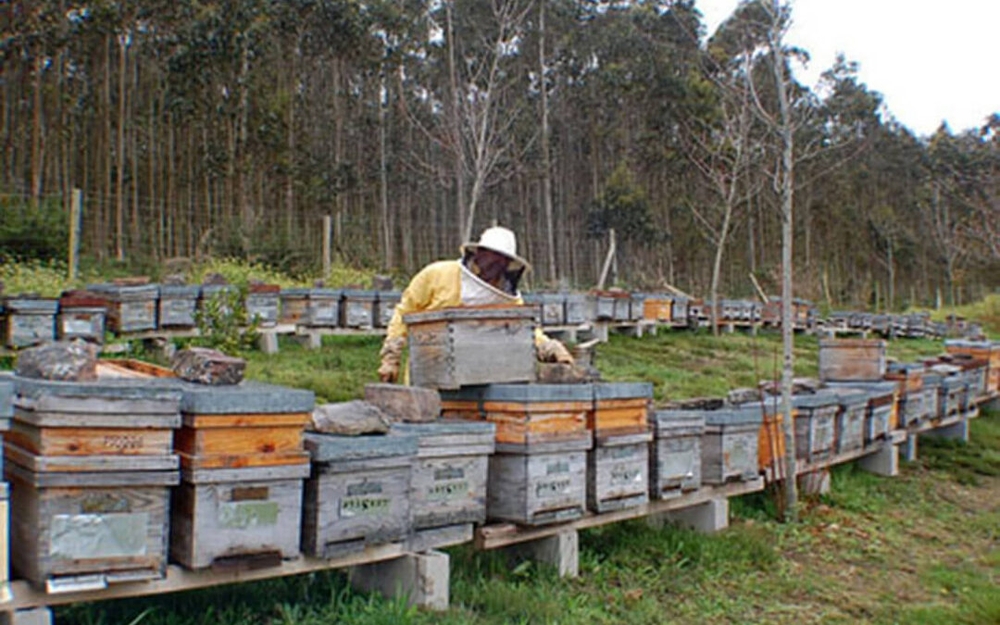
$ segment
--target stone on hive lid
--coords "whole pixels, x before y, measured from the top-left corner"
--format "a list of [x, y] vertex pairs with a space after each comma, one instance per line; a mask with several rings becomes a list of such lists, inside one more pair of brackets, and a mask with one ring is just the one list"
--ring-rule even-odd
[[212, 385], [234, 385], [242, 381], [246, 365], [245, 360], [227, 355], [217, 350], [205, 348], [192, 347], [177, 352], [172, 361], [172, 368], [178, 377], [186, 381]]
[[379, 383], [365, 385], [365, 400], [380, 409], [382, 413], [392, 421], [401, 422], [420, 423], [434, 421], [441, 414], [441, 399], [437, 390], [393, 384]]
[[318, 405], [313, 411], [311, 430], [328, 434], [333, 434], [349, 436], [357, 436], [365, 434], [386, 434], [390, 428], [390, 420], [377, 406], [365, 401], [356, 400], [348, 402]]
[[51, 380], [74, 381], [91, 381], [96, 379], [97, 347], [84, 341], [77, 340], [70, 342], [55, 342], [24, 350], [17, 357], [16, 374], [21, 377]]

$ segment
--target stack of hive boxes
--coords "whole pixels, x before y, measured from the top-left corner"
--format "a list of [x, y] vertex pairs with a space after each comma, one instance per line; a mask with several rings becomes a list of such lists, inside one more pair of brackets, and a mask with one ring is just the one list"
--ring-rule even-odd
[[992, 341], [945, 340], [945, 349], [949, 354], [957, 356], [966, 356], [985, 361], [987, 370], [984, 392], [988, 395], [993, 395], [1000, 392], [1000, 343]]
[[169, 489], [178, 482], [178, 459], [172, 452], [173, 430], [180, 425], [180, 393], [170, 385], [145, 381], [115, 380], [92, 382], [57, 382], [14, 377], [15, 403], [13, 428], [5, 437], [5, 475], [11, 483], [11, 506], [18, 511], [11, 526], [13, 569], [25, 578], [50, 590], [100, 588], [114, 582], [163, 577], [167, 559]]
[[43, 342], [55, 340], [56, 335], [56, 315], [58, 307], [58, 300], [52, 299], [25, 297], [9, 297], [4, 299], [3, 306], [3, 327], [4, 343], [7, 347], [20, 348], [32, 346]]
[[641, 505], [649, 500], [649, 444], [653, 436], [649, 429], [649, 416], [652, 400], [652, 385], [648, 383], [594, 383], [593, 388], [593, 404], [587, 418], [587, 429], [593, 434], [594, 446], [587, 456], [587, 503], [590, 510], [603, 512]]
[[650, 446], [649, 467], [649, 478], [650, 494], [653, 499], [666, 499], [679, 496], [685, 492], [698, 489], [701, 485], [701, 443], [705, 428], [705, 416], [700, 410], [663, 409], [655, 411], [655, 420], [652, 426], [654, 439]]
[[303, 483], [310, 473], [309, 454], [305, 451], [303, 437], [305, 427], [310, 421], [315, 401], [313, 392], [245, 381], [233, 386], [210, 386], [176, 382], [183, 395], [180, 405], [182, 424], [175, 437], [175, 447], [181, 460], [182, 482], [175, 490], [172, 506], [171, 557], [191, 569], [251, 562], [269, 566], [299, 555]]
[[885, 379], [896, 382], [899, 399], [898, 406], [898, 413], [899, 425], [904, 428], [912, 428], [917, 427], [929, 418], [935, 402], [929, 404], [925, 400], [925, 391], [924, 366], [919, 363], [889, 363]]
[[[9, 486], [4, 480], [0, 485], [0, 603], [10, 600], [8, 547], [9, 543]], [[4, 376], [0, 381], [0, 430], [5, 432], [10, 429], [11, 419], [13, 415], [13, 406], [14, 386], [12, 380]], [[2, 453], [0, 453], [0, 475], [2, 475], [3, 459]]]
[[101, 294], [107, 301], [107, 328], [116, 334], [123, 334], [153, 330], [157, 329], [157, 309], [159, 294], [159, 286], [155, 284], [124, 285], [114, 284], [96, 284], [87, 286], [87, 290]]

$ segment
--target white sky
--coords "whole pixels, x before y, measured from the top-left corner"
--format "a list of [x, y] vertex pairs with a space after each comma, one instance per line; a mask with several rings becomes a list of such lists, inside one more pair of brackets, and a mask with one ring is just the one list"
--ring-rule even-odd
[[[981, 125], [989, 114], [1000, 111], [1000, 82], [995, 65], [1000, 58], [1000, 0], [949, 0], [945, 2], [926, 0], [791, 0], [793, 24], [786, 42], [807, 49], [812, 59], [805, 73], [798, 72], [800, 82], [814, 87], [820, 74], [831, 66], [838, 52], [843, 52], [848, 60], [859, 62], [859, 79], [871, 90], [882, 94], [886, 107], [897, 120], [919, 135], [931, 135], [944, 120], [955, 133]], [[738, 0], [695, 0], [710, 34], [738, 6]]]

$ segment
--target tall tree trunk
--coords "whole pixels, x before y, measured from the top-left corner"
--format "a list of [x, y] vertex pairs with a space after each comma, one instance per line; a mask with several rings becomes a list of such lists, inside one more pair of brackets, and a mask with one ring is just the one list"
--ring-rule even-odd
[[558, 273], [556, 262], [555, 242], [552, 197], [552, 169], [550, 149], [550, 136], [546, 64], [545, 59], [545, 41], [546, 37], [545, 16], [545, 10], [546, 2], [542, 0], [539, 4], [539, 59], [541, 120], [543, 202], [547, 231], [547, 250], [549, 282], [553, 284], [557, 281]]
[[120, 263], [125, 258], [124, 245], [124, 178], [125, 156], [125, 133], [126, 129], [125, 108], [127, 53], [128, 42], [127, 35], [123, 33], [118, 36], [119, 48], [118, 103], [118, 122], [116, 160], [117, 167], [116, 174], [115, 244], [116, 258]]
[[380, 69], [380, 88], [378, 96], [379, 114], [379, 191], [382, 219], [383, 257], [383, 268], [388, 269], [394, 268], [394, 259], [388, 195], [386, 117], [387, 100], [389, 95], [385, 79], [385, 70], [384, 65]]
[[41, 50], [37, 50], [34, 64], [33, 85], [32, 121], [31, 132], [31, 187], [30, 192], [32, 200], [37, 204], [41, 199], [44, 162], [43, 147], [43, 78], [45, 58]]
[[465, 230], [471, 230], [471, 223], [467, 224], [464, 165], [461, 123], [461, 95], [458, 82], [456, 62], [456, 42], [453, 21], [452, 9], [454, 0], [446, 1], [446, 33], [449, 52], [448, 61], [449, 80], [451, 93], [451, 139], [453, 150], [454, 181], [456, 194], [457, 233], [460, 239], [465, 238]]

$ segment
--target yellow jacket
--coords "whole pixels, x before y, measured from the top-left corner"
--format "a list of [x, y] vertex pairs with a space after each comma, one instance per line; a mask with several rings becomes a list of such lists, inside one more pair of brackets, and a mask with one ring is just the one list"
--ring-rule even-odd
[[[387, 338], [407, 337], [407, 328], [403, 320], [404, 315], [462, 306], [461, 295], [461, 264], [459, 260], [444, 260], [431, 263], [415, 275], [403, 293], [400, 301], [396, 306], [387, 330]], [[535, 338], [536, 346], [549, 339], [540, 329], [536, 329]], [[522, 305], [523, 301], [519, 296], [515, 302]]]

